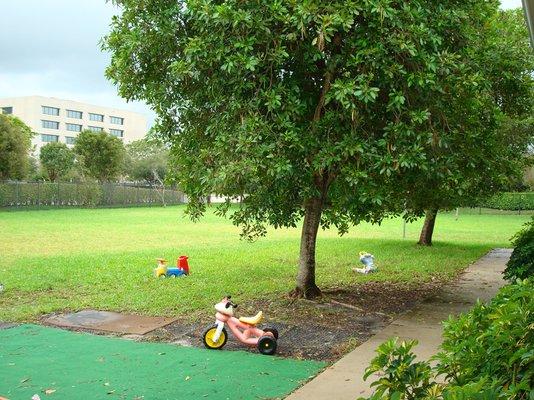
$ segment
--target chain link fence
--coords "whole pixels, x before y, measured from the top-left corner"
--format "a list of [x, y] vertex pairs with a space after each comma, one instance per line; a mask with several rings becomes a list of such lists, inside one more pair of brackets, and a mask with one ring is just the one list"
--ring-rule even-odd
[[485, 207], [473, 207], [471, 208], [460, 208], [456, 210], [448, 211], [444, 211], [447, 213], [455, 214], [455, 216], [470, 215], [534, 215], [534, 209], [521, 209], [521, 208], [510, 210], [493, 208]]
[[183, 193], [175, 188], [137, 183], [102, 183], [80, 182], [31, 182], [9, 181], [0, 183], [0, 208], [44, 208], [67, 207], [123, 207], [134, 206], [171, 205], [184, 203], [185, 198]]

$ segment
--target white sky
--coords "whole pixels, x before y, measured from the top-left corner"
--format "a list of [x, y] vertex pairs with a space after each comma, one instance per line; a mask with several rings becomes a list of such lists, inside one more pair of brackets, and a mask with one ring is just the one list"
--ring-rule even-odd
[[522, 4], [521, 0], [501, 0], [501, 7], [505, 9], [521, 7], [522, 5]]
[[[0, 97], [9, 97], [31, 95], [39, 95], [63, 98], [107, 106], [127, 109], [144, 113], [152, 122], [155, 114], [143, 103], [127, 103], [117, 95], [116, 89], [104, 76], [104, 70], [109, 62], [109, 55], [101, 52], [98, 45], [99, 41], [108, 31], [111, 17], [117, 10], [106, 0], [0, 0]], [[521, 7], [521, 0], [501, 0], [503, 8]]]

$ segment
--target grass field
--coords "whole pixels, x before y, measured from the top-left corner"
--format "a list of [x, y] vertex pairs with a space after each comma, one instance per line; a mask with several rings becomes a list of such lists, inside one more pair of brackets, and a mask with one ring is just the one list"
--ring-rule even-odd
[[[183, 216], [184, 206], [162, 208], [98, 209], [73, 209], [38, 211], [0, 212], [0, 280], [6, 288], [0, 296], [0, 321], [30, 321], [45, 313], [62, 310], [77, 310], [87, 308], [132, 312], [155, 315], [191, 315], [208, 309], [226, 293], [232, 293], [239, 302], [286, 293], [292, 288], [296, 271], [300, 231], [296, 229], [270, 231], [267, 237], [251, 243], [239, 239], [239, 230], [227, 221], [210, 213], [196, 225]], [[415, 245], [422, 221], [407, 225], [407, 238], [402, 240], [402, 220], [387, 220], [380, 226], [360, 225], [341, 238], [332, 230], [320, 232], [317, 253], [317, 281], [321, 288], [347, 286], [370, 280], [415, 282], [449, 278], [493, 247], [509, 246], [509, 239], [529, 217], [517, 215], [482, 215], [461, 213], [457, 221], [452, 213], [438, 215], [435, 236], [435, 245], [431, 248], [421, 248]], [[156, 280], [152, 275], [156, 257], [165, 257], [173, 262], [181, 253], [189, 256], [192, 275], [187, 278]], [[359, 264], [357, 254], [361, 250], [373, 252], [381, 272], [370, 276], [355, 275], [350, 268]]]

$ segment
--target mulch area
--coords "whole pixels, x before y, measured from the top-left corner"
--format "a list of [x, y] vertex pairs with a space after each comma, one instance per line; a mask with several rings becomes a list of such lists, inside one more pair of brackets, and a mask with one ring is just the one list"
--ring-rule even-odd
[[[293, 299], [286, 297], [275, 299], [240, 302], [238, 298], [234, 299], [239, 305], [235, 316], [251, 316], [262, 310], [265, 317], [259, 327], [272, 326], [278, 328], [279, 334], [277, 356], [331, 362], [337, 360], [388, 325], [396, 316], [410, 310], [418, 303], [433, 295], [444, 283], [439, 281], [423, 283], [410, 284], [404, 283], [370, 282], [350, 287], [328, 289], [323, 291], [323, 296], [317, 300]], [[214, 323], [214, 309], [213, 314], [205, 313], [196, 316], [193, 323], [191, 318], [179, 319], [169, 325], [155, 330], [144, 335], [122, 335], [122, 337], [134, 340], [173, 343], [184, 346], [195, 347], [203, 347], [202, 339], [204, 331]], [[228, 328], [229, 338], [224, 350], [243, 350], [257, 353], [257, 348], [248, 348], [236, 340]], [[66, 328], [75, 331], [85, 331], [100, 335], [111, 335], [109, 333], [87, 329]], [[43, 316], [42, 323], [47, 324]]]
[[[316, 301], [300, 299], [296, 300], [285, 298], [268, 301], [257, 301], [239, 304], [236, 315], [254, 315], [259, 309], [264, 312], [263, 326], [275, 326], [280, 333], [278, 352], [278, 356], [326, 361], [335, 361], [390, 323], [395, 316], [409, 310], [417, 303], [432, 295], [441, 286], [441, 282], [421, 283], [414, 285], [375, 282], [370, 282], [350, 288], [331, 289], [323, 292], [324, 296]], [[145, 335], [144, 340], [171, 342], [188, 346], [203, 346], [202, 341], [203, 332], [213, 321], [207, 317], [201, 317], [198, 322], [178, 321]], [[224, 349], [231, 350], [246, 350], [247, 348], [237, 341], [229, 331], [230, 337]], [[248, 351], [258, 352], [253, 348]]]

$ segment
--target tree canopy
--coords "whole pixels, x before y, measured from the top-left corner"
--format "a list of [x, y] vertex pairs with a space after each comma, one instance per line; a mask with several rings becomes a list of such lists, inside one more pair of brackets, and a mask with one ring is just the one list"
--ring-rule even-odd
[[26, 177], [29, 167], [29, 154], [31, 147], [31, 139], [33, 135], [31, 129], [16, 117], [0, 114], [0, 180], [11, 179], [22, 179]]
[[[461, 133], [440, 135], [441, 144], [430, 149], [428, 161], [432, 164], [421, 173], [410, 175], [403, 181], [405, 185], [407, 218], [418, 216], [426, 210], [427, 216], [420, 238], [419, 244], [430, 245], [437, 210], [476, 204], [486, 197], [500, 190], [507, 189], [512, 181], [519, 180], [528, 161], [526, 155], [528, 146], [532, 141], [532, 122], [527, 119], [534, 114], [534, 55], [529, 46], [527, 27], [521, 9], [496, 12], [476, 34], [471, 50], [463, 55], [466, 61], [484, 79], [481, 83], [485, 94], [491, 98], [496, 108], [496, 129], [485, 129], [480, 136], [467, 136]], [[466, 120], [469, 115], [458, 109], [455, 113]]]
[[122, 171], [125, 154], [124, 146], [121, 140], [104, 132], [94, 132], [86, 130], [81, 132], [78, 136], [73, 150], [81, 167], [83, 173], [102, 182], [110, 181], [118, 177]]
[[162, 182], [165, 178], [167, 171], [167, 166], [169, 153], [165, 146], [156, 140], [146, 138], [138, 140], [126, 145], [126, 172], [130, 179], [137, 180], [143, 180], [149, 182]]
[[41, 165], [46, 172], [50, 180], [54, 181], [66, 175], [74, 166], [74, 153], [68, 148], [66, 144], [57, 142], [51, 142], [42, 147], [39, 154]]
[[[237, 211], [225, 203], [218, 210], [243, 227], [243, 233], [250, 237], [266, 234], [265, 226], [294, 227], [304, 217], [296, 294], [311, 297], [321, 293], [315, 283], [315, 244], [319, 226], [336, 226], [341, 233], [363, 220], [376, 222], [392, 212], [398, 212], [404, 196], [405, 178], [435, 168], [430, 160], [434, 148], [447, 145], [451, 136], [462, 136], [466, 143], [481, 143], [497, 127], [497, 106], [487, 90], [486, 76], [475, 68], [471, 60], [478, 34], [496, 13], [498, 1], [427, 1], [363, 0], [327, 1], [149, 0], [115, 0], [122, 8], [102, 46], [113, 54], [107, 73], [125, 99], [146, 101], [158, 114], [156, 133], [169, 143], [177, 168], [173, 175], [190, 199], [189, 212], [196, 218], [206, 209], [202, 199], [213, 193], [230, 198], [243, 197]], [[458, 175], [458, 163], [451, 162], [451, 174]], [[478, 163], [478, 156], [466, 162]]]

